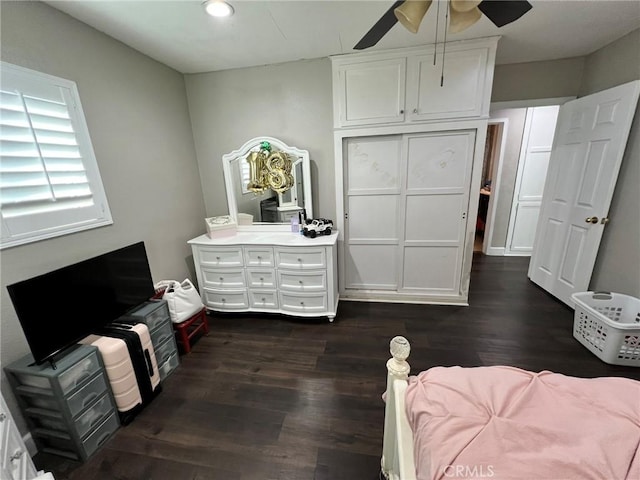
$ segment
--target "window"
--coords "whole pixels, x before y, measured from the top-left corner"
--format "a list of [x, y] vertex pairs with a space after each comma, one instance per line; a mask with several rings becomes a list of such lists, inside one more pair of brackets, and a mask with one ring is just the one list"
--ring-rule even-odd
[[70, 81], [0, 62], [2, 81], [0, 88], [0, 179], [1, 249], [113, 223], [101, 180], [75, 83]]

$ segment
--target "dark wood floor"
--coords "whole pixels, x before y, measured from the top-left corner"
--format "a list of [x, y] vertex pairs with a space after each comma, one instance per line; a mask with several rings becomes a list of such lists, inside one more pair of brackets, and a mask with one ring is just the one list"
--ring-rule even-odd
[[573, 311], [530, 283], [526, 277], [528, 258], [486, 256], [475, 257], [471, 282], [469, 307], [342, 302], [334, 325], [322, 320], [297, 320], [278, 316], [230, 315], [211, 317], [211, 334], [198, 340], [191, 354], [181, 357], [181, 366], [164, 382], [164, 391], [129, 425], [120, 429], [110, 441], [83, 466], [48, 454], [35, 457], [37, 467], [53, 471], [57, 479], [149, 479], [361, 480], [377, 480], [382, 441], [383, 405], [380, 396], [384, 390], [389, 339], [398, 334], [406, 336], [412, 344], [411, 362], [412, 374], [436, 365], [510, 365], [536, 371], [545, 369], [580, 377], [621, 376], [640, 379], [640, 369], [610, 366], [596, 358], [572, 337]]

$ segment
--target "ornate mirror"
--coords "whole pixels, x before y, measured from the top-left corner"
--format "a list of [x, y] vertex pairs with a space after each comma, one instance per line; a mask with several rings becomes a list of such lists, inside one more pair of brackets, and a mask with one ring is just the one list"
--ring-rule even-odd
[[237, 222], [239, 213], [244, 218], [252, 218], [254, 224], [266, 224], [289, 223], [292, 217], [297, 217], [304, 209], [308, 218], [313, 218], [311, 190], [310, 161], [308, 151], [289, 146], [277, 139], [270, 137], [257, 137], [250, 140], [237, 150], [226, 154], [222, 158], [229, 213]]

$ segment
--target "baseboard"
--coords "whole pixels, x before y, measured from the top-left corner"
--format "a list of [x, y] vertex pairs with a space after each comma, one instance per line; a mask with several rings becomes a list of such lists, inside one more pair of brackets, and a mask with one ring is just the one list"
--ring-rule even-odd
[[492, 256], [504, 256], [505, 254], [505, 250], [507, 250], [503, 247], [488, 247], [485, 253], [485, 255]]

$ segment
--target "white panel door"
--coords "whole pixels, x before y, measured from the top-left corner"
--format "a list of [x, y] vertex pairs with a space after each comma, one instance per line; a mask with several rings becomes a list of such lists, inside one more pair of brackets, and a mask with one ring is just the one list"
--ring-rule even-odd
[[524, 131], [508, 228], [505, 254], [527, 256], [531, 255], [544, 188], [558, 114], [559, 106], [544, 106], [527, 109]]
[[402, 277], [401, 292], [449, 296], [459, 296], [467, 219], [467, 214], [475, 138], [475, 129], [405, 136], [406, 164], [406, 188], [403, 194], [405, 216], [402, 249]]
[[476, 117], [482, 114], [483, 99], [486, 77], [486, 66], [488, 54], [488, 49], [479, 49], [468, 51], [447, 51], [444, 67], [444, 79], [442, 65], [442, 54], [438, 53], [435, 66], [433, 54], [411, 57], [407, 68], [408, 72], [408, 91], [407, 106], [411, 120], [426, 120], [465, 117]]
[[405, 82], [406, 58], [395, 58], [384, 60], [343, 65], [337, 71], [339, 89], [336, 93], [341, 96], [339, 116], [339, 126], [367, 125], [385, 123], [404, 122]]
[[[528, 274], [531, 280], [567, 304], [574, 307], [570, 297], [573, 292], [587, 290], [605, 225], [628, 135], [638, 99], [640, 81], [635, 81], [569, 102], [560, 108], [553, 149], [551, 155], [542, 205]], [[626, 219], [612, 219], [619, 222]]]
[[344, 170], [345, 187], [345, 274], [344, 283], [345, 289], [374, 290], [396, 290], [398, 283], [397, 251], [400, 239], [399, 234], [400, 219], [398, 213], [400, 204], [401, 180], [401, 159], [402, 137], [398, 135], [354, 138], [347, 140]]

